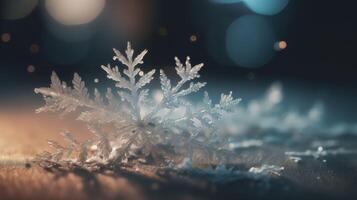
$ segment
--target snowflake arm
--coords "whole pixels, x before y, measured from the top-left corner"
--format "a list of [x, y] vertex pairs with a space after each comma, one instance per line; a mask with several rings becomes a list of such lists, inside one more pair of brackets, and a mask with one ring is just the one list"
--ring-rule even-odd
[[[78, 119], [86, 121], [97, 121], [99, 117], [95, 117], [94, 113], [96, 113], [96, 116], [101, 116], [100, 120], [104, 122], [114, 122], [121, 123], [126, 119], [122, 116], [118, 115], [117, 113], [113, 112], [111, 108], [103, 104], [98, 104], [98, 102], [94, 101], [89, 98], [88, 90], [78, 74], [75, 74], [72, 82], [74, 88], [68, 87], [66, 83], [61, 81], [55, 72], [53, 72], [51, 78], [51, 84], [49, 88], [36, 88], [35, 93], [43, 95], [46, 102], [44, 106], [36, 110], [37, 113], [42, 112], [62, 112], [61, 117], [71, 112], [75, 111], [80, 107], [87, 109], [80, 113]], [[99, 96], [98, 90], [96, 95]]]
[[[142, 91], [143, 87], [150, 83], [153, 79], [153, 75], [155, 74], [155, 70], [152, 70], [147, 73], [142, 72], [138, 65], [143, 63], [143, 59], [147, 52], [147, 50], [142, 51], [140, 54], [133, 59], [134, 51], [131, 47], [131, 44], [128, 42], [125, 56], [119, 51], [115, 49], [114, 50], [115, 55], [113, 59], [121, 62], [126, 67], [123, 71], [124, 77], [120, 72], [118, 67], [102, 66], [102, 69], [107, 73], [107, 77], [115, 81], [118, 88], [123, 89], [122, 91], [118, 91], [118, 93], [124, 101], [126, 101], [131, 107], [130, 113], [135, 120], [141, 120], [141, 114], [140, 104], [142, 99], [145, 99], [146, 91]], [[136, 78], [139, 74], [140, 78]]]
[[[179, 106], [184, 104], [182, 98], [190, 94], [198, 91], [207, 84], [204, 82], [198, 82], [194, 83], [189, 81], [200, 77], [199, 72], [203, 66], [203, 63], [199, 64], [192, 67], [190, 62], [190, 58], [188, 56], [186, 59], [185, 65], [181, 63], [181, 61], [175, 56], [176, 66], [176, 72], [180, 78], [180, 81], [174, 86], [172, 86], [171, 81], [167, 77], [164, 71], [160, 69], [160, 77], [161, 89], [163, 93], [163, 100], [158, 104], [154, 108], [144, 119], [146, 121], [150, 121], [158, 113], [164, 108], [168, 108], [171, 109]], [[181, 89], [185, 84], [190, 82], [189, 86], [185, 89]]]
[[203, 63], [196, 65], [193, 68], [190, 62], [190, 57], [187, 57], [186, 60], [185, 65], [182, 64], [180, 60], [176, 57], [175, 58], [176, 64], [176, 68], [175, 68], [177, 73], [181, 79], [177, 84], [177, 85], [172, 88], [170, 82], [167, 78], [164, 72], [165, 71], [161, 71], [160, 76], [163, 92], [164, 90], [164, 100], [177, 102], [180, 97], [183, 97], [195, 92], [199, 91], [200, 89], [206, 85], [206, 83], [204, 82], [190, 83], [189, 87], [186, 89], [181, 89], [185, 84], [192, 80], [200, 77], [199, 72], [203, 66]]

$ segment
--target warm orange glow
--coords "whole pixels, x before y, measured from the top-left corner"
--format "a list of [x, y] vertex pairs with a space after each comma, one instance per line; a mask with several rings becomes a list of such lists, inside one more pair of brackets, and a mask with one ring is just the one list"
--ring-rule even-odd
[[17, 102], [18, 105], [9, 105], [5, 106], [3, 102], [0, 111], [0, 155], [14, 155], [14, 154], [25, 157], [31, 157], [38, 153], [42, 152], [44, 150], [49, 150], [46, 140], [51, 139], [58, 141], [62, 143], [63, 139], [59, 133], [64, 130], [68, 130], [74, 134], [78, 140], [82, 140], [88, 137], [88, 131], [85, 126], [85, 125], [77, 121], [69, 116], [64, 119], [60, 119], [57, 114], [51, 113], [47, 113], [35, 114], [35, 108], [38, 106], [28, 106], [24, 107], [20, 102]]
[[287, 44], [286, 41], [280, 41], [278, 44], [279, 49], [282, 50], [286, 49], [287, 48]]
[[[83, 188], [84, 179], [72, 173], [57, 179], [54, 178], [54, 174], [41, 169], [34, 164], [29, 165], [29, 167], [22, 167], [37, 154], [46, 151], [53, 151], [47, 144], [47, 139], [58, 141], [62, 145], [66, 143], [59, 132], [66, 130], [71, 131], [80, 142], [88, 138], [89, 133], [85, 125], [76, 120], [70, 116], [60, 119], [56, 114], [50, 113], [34, 114], [35, 106], [24, 106], [15, 101], [16, 105], [10, 105], [4, 106], [4, 103], [0, 104], [0, 195], [0, 199], [56, 199], [58, 196], [61, 199], [88, 199], [88, 191]], [[95, 175], [99, 185], [105, 190], [101, 199], [118, 199], [116, 197], [125, 195], [126, 199], [145, 199], [142, 191], [142, 187], [131, 183], [136, 176], [130, 177], [119, 177], [99, 173]], [[149, 174], [150, 171], [142, 171], [142, 173], [147, 173], [153, 177], [153, 173]], [[97, 187], [92, 190], [96, 192]], [[27, 98], [19, 98], [24, 100]], [[91, 184], [93, 187], [97, 185]]]

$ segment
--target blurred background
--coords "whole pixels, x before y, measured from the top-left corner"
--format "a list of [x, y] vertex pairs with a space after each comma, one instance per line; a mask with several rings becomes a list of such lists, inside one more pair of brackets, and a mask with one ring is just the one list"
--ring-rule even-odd
[[[355, 110], [357, 78], [355, 49], [357, 45], [356, 13], [353, 1], [290, 0], [144, 0], [0, 0], [0, 110], [3, 114], [8, 111], [17, 110], [33, 113], [34, 108], [43, 103], [40, 97], [33, 93], [34, 88], [49, 85], [51, 71], [55, 70], [63, 80], [70, 81], [74, 72], [78, 72], [90, 86], [102, 87], [112, 83], [107, 81], [99, 65], [112, 63], [112, 48], [123, 50], [126, 46], [126, 41], [131, 41], [136, 52], [146, 48], [149, 52], [145, 59], [145, 69], [161, 68], [174, 76], [174, 55], [183, 58], [190, 55], [193, 64], [204, 62], [205, 66], [202, 72], [202, 79], [208, 82], [207, 91], [214, 90], [212, 97], [218, 97], [221, 92], [234, 91], [236, 96], [243, 98], [242, 106], [253, 99], [261, 97], [271, 84], [278, 82], [283, 86], [285, 100], [285, 104], [298, 110], [306, 110], [316, 101], [323, 102], [328, 111], [327, 120], [349, 122], [356, 122]], [[24, 115], [14, 115], [20, 117]]]

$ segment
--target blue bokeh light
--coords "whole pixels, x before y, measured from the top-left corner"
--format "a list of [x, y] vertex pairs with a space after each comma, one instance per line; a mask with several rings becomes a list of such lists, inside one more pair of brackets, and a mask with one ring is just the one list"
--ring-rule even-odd
[[236, 3], [244, 1], [245, 0], [210, 0], [211, 2], [216, 3], [227, 4], [232, 3]]
[[279, 13], [280, 12], [288, 5], [289, 1], [290, 0], [244, 0], [244, 2], [250, 10], [251, 10], [258, 14], [267, 15], [274, 15]]
[[267, 15], [274, 15], [279, 13], [288, 5], [289, 1], [290, 0], [210, 0], [212, 3], [225, 4], [239, 3], [241, 2], [245, 4], [250, 10], [258, 14]]
[[242, 67], [251, 68], [255, 68], [260, 67], [264, 65], [270, 61], [274, 54], [274, 49], [273, 47], [276, 40], [275, 38], [275, 34], [270, 25], [264, 17], [256, 15], [246, 15], [239, 18], [232, 23], [229, 27], [226, 34], [226, 46], [227, 52], [231, 60], [236, 64]]

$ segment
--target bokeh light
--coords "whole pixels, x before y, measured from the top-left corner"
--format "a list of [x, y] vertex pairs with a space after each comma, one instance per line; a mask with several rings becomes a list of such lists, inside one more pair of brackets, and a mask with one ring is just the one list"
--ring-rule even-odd
[[280, 12], [288, 5], [289, 1], [290, 0], [244, 0], [245, 3], [249, 9], [250, 9], [256, 13], [264, 15], [274, 15], [279, 13]]
[[258, 14], [267, 15], [274, 15], [279, 13], [288, 5], [289, 1], [290, 0], [210, 0], [210, 2], [220, 4], [233, 4], [242, 2], [243, 3], [252, 11]]
[[227, 31], [226, 38], [226, 44], [227, 52], [232, 61], [234, 61], [237, 65], [248, 68], [254, 68], [262, 66], [270, 61], [274, 54], [274, 50], [273, 46], [275, 42], [275, 34], [270, 25], [265, 18], [260, 16], [254, 15], [246, 15], [239, 18], [232, 23], [229, 27]]
[[27, 71], [30, 73], [36, 72], [34, 71], [36, 70], [34, 65], [28, 65], [27, 67]]
[[197, 42], [198, 39], [196, 35], [191, 35], [190, 38], [190, 42], [195, 43], [193, 42]]
[[[150, 0], [126, 0], [122, 1], [110, 1], [110, 7], [108, 7], [108, 13], [109, 23], [111, 27], [112, 32], [118, 39], [135, 40], [141, 40], [145, 38], [151, 34], [154, 30], [155, 18], [155, 5], [154, 1]], [[162, 29], [162, 36], [168, 35], [166, 30], [164, 29]]]
[[40, 46], [37, 44], [31, 44], [30, 48], [30, 52], [33, 54], [35, 54], [39, 53], [40, 49]]
[[89, 0], [91, 1], [85, 0], [46, 0], [45, 6], [49, 14], [57, 21], [62, 24], [67, 25], [79, 25], [88, 23], [92, 21], [98, 17], [104, 9], [106, 1], [104, 0]]
[[274, 49], [278, 51], [279, 51], [283, 50], [287, 48], [287, 42], [285, 41], [279, 41], [274, 44]]
[[8, 33], [3, 33], [1, 36], [1, 40], [3, 43], [7, 43], [10, 42], [11, 38], [11, 35]]
[[216, 3], [227, 4], [232, 3], [236, 3], [244, 1], [242, 0], [210, 0], [211, 2]]
[[1, 0], [0, 3], [0, 18], [2, 19], [11, 20], [15, 20], [23, 18], [31, 14], [38, 4], [39, 0]]

